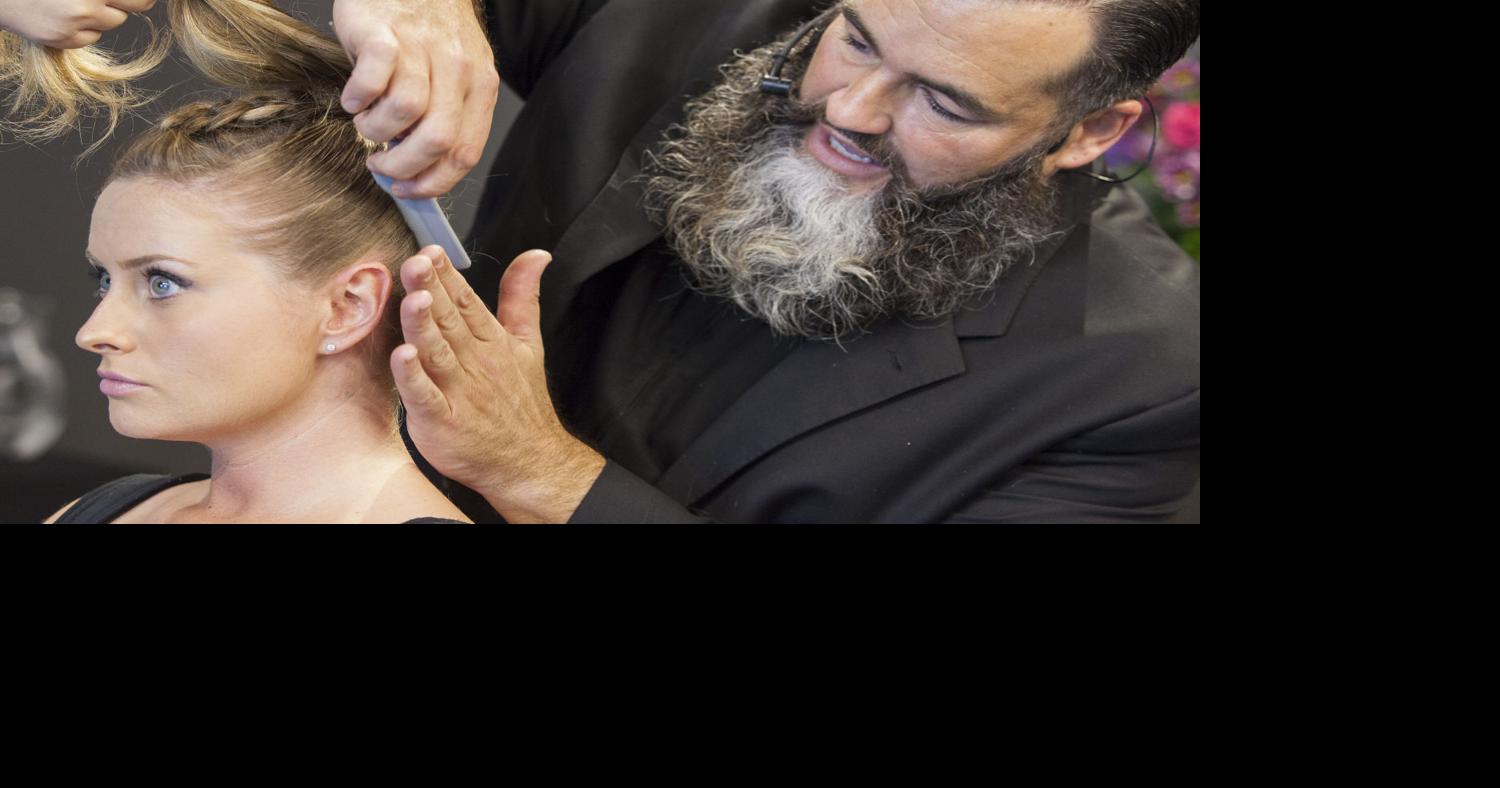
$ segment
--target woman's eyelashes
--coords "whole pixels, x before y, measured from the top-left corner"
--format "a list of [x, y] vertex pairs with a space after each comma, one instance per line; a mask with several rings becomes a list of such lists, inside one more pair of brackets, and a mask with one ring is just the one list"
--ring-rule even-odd
[[189, 285], [188, 283], [180, 278], [154, 267], [145, 272], [151, 297], [156, 300], [161, 300], [175, 296]]
[[[152, 267], [142, 271], [150, 300], [160, 301], [174, 297], [191, 285], [185, 280], [156, 267]], [[95, 290], [95, 299], [101, 299], [110, 291], [113, 277], [105, 270], [96, 266], [90, 266], [90, 276], [98, 283]]]

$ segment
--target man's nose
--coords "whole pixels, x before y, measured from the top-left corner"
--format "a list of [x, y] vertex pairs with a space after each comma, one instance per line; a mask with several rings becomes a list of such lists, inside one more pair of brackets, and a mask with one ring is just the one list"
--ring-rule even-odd
[[827, 119], [830, 124], [847, 130], [878, 137], [886, 134], [891, 130], [892, 116], [890, 98], [893, 94], [892, 86], [881, 69], [872, 69], [829, 97], [827, 105]]
[[116, 300], [106, 296], [96, 306], [95, 310], [75, 335], [75, 344], [84, 350], [102, 355], [114, 353], [127, 353], [135, 348], [134, 342], [125, 326], [124, 316], [116, 305]]

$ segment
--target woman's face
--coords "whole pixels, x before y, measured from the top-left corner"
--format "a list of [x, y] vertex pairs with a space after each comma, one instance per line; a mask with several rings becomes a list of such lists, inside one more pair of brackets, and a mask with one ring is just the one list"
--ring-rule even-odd
[[93, 214], [87, 253], [99, 279], [100, 302], [75, 337], [79, 347], [101, 355], [99, 370], [137, 382], [139, 386], [102, 381], [115, 430], [129, 437], [206, 443], [259, 427], [294, 405], [307, 390], [318, 355], [319, 317], [310, 288], [296, 284], [270, 259], [238, 245], [226, 204], [207, 194], [147, 179], [128, 179], [112, 183], [99, 198]]

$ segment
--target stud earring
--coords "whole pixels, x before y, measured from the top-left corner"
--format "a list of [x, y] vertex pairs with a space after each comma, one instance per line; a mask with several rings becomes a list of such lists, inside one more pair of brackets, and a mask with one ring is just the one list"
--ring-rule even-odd
[[326, 352], [331, 353], [336, 350], [336, 345], [331, 343], [325, 346]]

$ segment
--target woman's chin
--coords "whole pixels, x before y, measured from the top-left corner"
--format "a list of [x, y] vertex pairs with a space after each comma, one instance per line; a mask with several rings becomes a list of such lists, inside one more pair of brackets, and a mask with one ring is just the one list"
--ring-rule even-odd
[[191, 442], [191, 438], [185, 436], [178, 430], [170, 430], [120, 412], [116, 407], [110, 407], [110, 423], [115, 432], [123, 437], [134, 439], [177, 442]]

